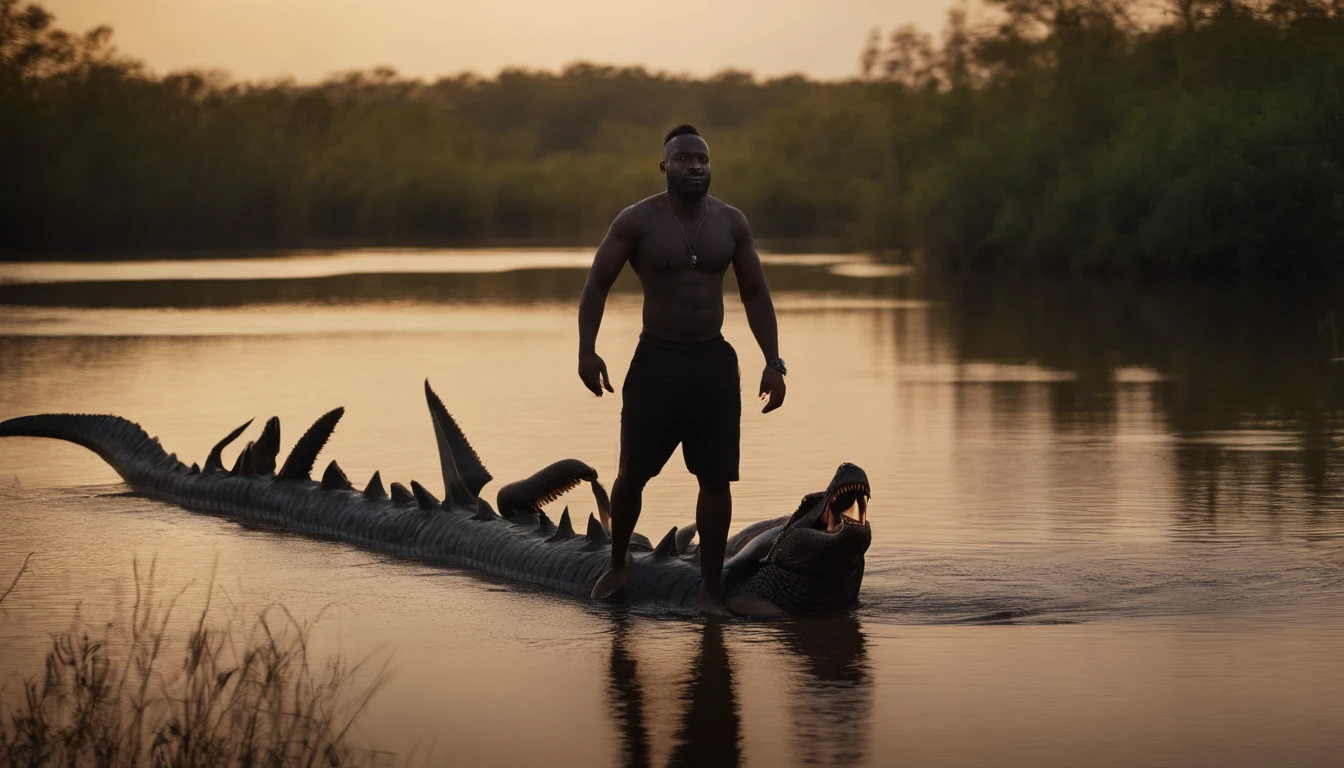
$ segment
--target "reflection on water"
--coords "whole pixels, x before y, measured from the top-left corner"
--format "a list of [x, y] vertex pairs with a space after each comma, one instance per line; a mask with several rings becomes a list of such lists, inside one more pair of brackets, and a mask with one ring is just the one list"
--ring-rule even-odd
[[610, 715], [617, 725], [620, 741], [621, 765], [643, 768], [651, 765], [651, 750], [649, 730], [645, 720], [646, 714], [643, 691], [638, 677], [636, 661], [628, 649], [629, 622], [622, 613], [615, 618], [611, 636], [611, 648], [608, 674]]
[[684, 768], [688, 766], [735, 766], [740, 762], [741, 728], [732, 669], [723, 637], [723, 623], [710, 621], [703, 628], [699, 650], [690, 665], [686, 693], [682, 696], [687, 708], [675, 736], [675, 743], [669, 765]]
[[[788, 712], [787, 732], [793, 758], [801, 766], [861, 765], [866, 758], [872, 706], [872, 677], [868, 669], [861, 624], [851, 616], [824, 620], [790, 620], [769, 626], [760, 642], [778, 645], [777, 662], [793, 671], [786, 696]], [[726, 624], [710, 620], [699, 626], [699, 646], [686, 672], [677, 701], [680, 708], [667, 766], [737, 766], [741, 760], [742, 730], [732, 657], [725, 640]], [[640, 631], [622, 611], [613, 617], [609, 663], [610, 714], [619, 734], [621, 765], [642, 768], [654, 765], [645, 688], [640, 679], [640, 667], [629, 636]]]
[[[248, 282], [282, 280], [307, 280], [347, 275], [460, 275], [478, 273], [495, 274], [534, 270], [586, 270], [592, 259], [592, 249], [533, 249], [416, 250], [372, 249], [353, 251], [278, 253], [266, 258], [200, 258], [161, 260], [58, 262], [0, 262], [0, 284], [29, 284], [99, 282], [122, 282], [141, 285], [155, 281], [211, 281]], [[766, 252], [762, 257], [767, 266], [778, 265], [824, 267], [838, 274], [853, 276], [898, 276], [910, 272], [909, 267], [874, 263], [860, 254], [775, 254]]]
[[[730, 660], [723, 636], [724, 628], [722, 622], [708, 622], [702, 626], [700, 647], [689, 667], [683, 693], [679, 698], [683, 707], [667, 766], [737, 766], [740, 760], [741, 728]], [[645, 722], [645, 693], [639, 677], [638, 664], [628, 647], [629, 626], [625, 617], [617, 617], [613, 629], [609, 669], [610, 711], [620, 733], [621, 764], [633, 768], [644, 768], [653, 764], [649, 729]]]
[[794, 751], [800, 764], [824, 766], [861, 764], [867, 756], [869, 735], [871, 731], [872, 679], [868, 666], [864, 636], [859, 622], [850, 616], [827, 621], [801, 619], [782, 623], [778, 628], [787, 663], [798, 668], [795, 690], [789, 698]]
[[[44, 633], [65, 628], [74, 601], [93, 609], [124, 599], [127, 562], [158, 554], [161, 572], [180, 582], [208, 578], [213, 562], [232, 600], [339, 616], [327, 642], [353, 652], [387, 649], [404, 671], [374, 707], [371, 740], [403, 746], [452, 739], [447, 751], [465, 764], [778, 765], [1319, 764], [1344, 748], [1334, 722], [1344, 661], [1332, 648], [1344, 621], [1343, 369], [1332, 324], [1344, 303], [1329, 287], [1308, 293], [1127, 288], [1005, 280], [936, 280], [856, 256], [776, 257], [768, 268], [790, 371], [789, 404], [766, 418], [744, 392], [742, 481], [735, 486], [735, 528], [792, 511], [803, 493], [820, 489], [841, 460], [863, 465], [873, 484], [873, 534], [861, 604], [852, 616], [773, 624], [706, 624], [596, 608], [510, 584], [378, 558], [344, 546], [243, 529], [118, 492], [117, 478], [87, 451], [42, 440], [0, 441], [0, 575], [34, 551], [33, 570], [0, 615], [0, 683], [40, 655]], [[379, 469], [387, 482], [440, 476], [421, 392], [424, 377], [435, 383], [501, 486], [564, 456], [582, 457], [609, 478], [616, 468], [619, 401], [588, 396], [573, 376], [576, 304], [586, 254], [528, 252], [517, 254], [341, 254], [276, 263], [105, 264], [0, 269], [0, 418], [41, 411], [117, 412], [140, 422], [187, 461], [199, 461], [221, 434], [250, 417], [280, 416], [290, 437], [331, 406], [348, 410], [324, 455], [360, 479]], [[676, 457], [647, 490], [640, 531], [654, 535], [693, 519], [695, 485]], [[619, 385], [639, 331], [637, 283], [626, 273], [609, 305], [599, 346]], [[730, 293], [725, 332], [747, 367], [757, 353], [740, 307]]]
[[[222, 307], [285, 302], [417, 301], [421, 302], [486, 300], [516, 302], [572, 300], [581, 291], [592, 252], [566, 249], [523, 251], [463, 251], [429, 252], [366, 251], [260, 259], [213, 259], [119, 262], [0, 262], [0, 305], [151, 308]], [[762, 260], [769, 266], [794, 267], [777, 271], [776, 289], [853, 290], [853, 277], [900, 277], [908, 270], [874, 263], [866, 257], [853, 255], [765, 255]], [[638, 292], [638, 282], [628, 269], [613, 288], [618, 293]]]

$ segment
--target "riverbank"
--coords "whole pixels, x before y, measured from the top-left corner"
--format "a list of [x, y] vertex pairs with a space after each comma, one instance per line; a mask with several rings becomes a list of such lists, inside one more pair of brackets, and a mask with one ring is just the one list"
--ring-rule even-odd
[[111, 49], [110, 31], [63, 38], [49, 16], [21, 17], [13, 0], [0, 7], [19, 34], [0, 45], [0, 146], [7, 146], [7, 182], [0, 186], [0, 253], [211, 247], [418, 246], [494, 242], [596, 243], [621, 208], [660, 189], [659, 142], [669, 125], [696, 122], [713, 148], [715, 194], [747, 211], [761, 239], [825, 238], [845, 249], [885, 249], [906, 260], [955, 271], [1226, 281], [1337, 276], [1344, 256], [1344, 11], [1322, 3], [1182, 5], [1168, 14], [1143, 13], [1128, 4], [993, 4], [950, 16], [942, 46], [916, 30], [900, 29], [865, 52], [866, 69], [847, 82], [818, 82], [799, 77], [760, 81], [743, 72], [696, 80], [641, 69], [577, 64], [561, 72], [507, 71], [491, 79], [463, 73], [429, 82], [399, 77], [391, 70], [346, 74], [315, 85], [237, 82], [204, 73], [155, 74]]

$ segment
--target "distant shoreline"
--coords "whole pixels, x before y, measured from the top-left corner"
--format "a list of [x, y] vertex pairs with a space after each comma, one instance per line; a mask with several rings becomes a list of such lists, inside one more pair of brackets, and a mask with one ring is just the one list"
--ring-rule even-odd
[[[182, 246], [42, 249], [38, 248], [0, 251], [0, 263], [138, 261], [216, 259], [259, 259], [310, 255], [317, 256], [349, 251], [376, 252], [436, 251], [545, 250], [595, 250], [600, 242], [579, 240], [567, 241], [546, 238], [514, 239], [470, 239], [406, 243], [390, 243], [374, 241], [327, 242], [294, 246], [283, 245], [246, 247], [228, 246]], [[757, 238], [757, 250], [784, 254], [823, 253], [872, 254], [873, 250], [833, 237]]]
[[691, 81], [632, 67], [573, 64], [559, 73], [508, 70], [491, 79], [408, 80], [387, 69], [349, 73], [315, 85], [230, 82], [199, 71], [158, 75], [114, 49], [108, 27], [77, 36], [58, 28], [49, 13], [33, 5], [0, 46], [0, 147], [5, 148], [6, 183], [0, 185], [0, 249], [7, 259], [197, 258], [208, 252], [260, 256], [280, 250], [365, 247], [594, 246], [622, 208], [661, 190], [662, 137], [672, 125], [693, 122], [712, 148], [713, 194], [745, 211], [761, 245], [778, 250], [879, 251], [951, 273], [1074, 275], [1106, 280], [1244, 282], [1333, 279], [1344, 273], [1344, 6], [1232, 1], [1186, 5], [1161, 18], [1139, 18], [1126, 4], [1002, 5], [991, 22], [954, 9], [940, 41], [909, 26], [872, 35], [859, 55], [862, 76], [852, 81], [760, 80], [744, 72]]

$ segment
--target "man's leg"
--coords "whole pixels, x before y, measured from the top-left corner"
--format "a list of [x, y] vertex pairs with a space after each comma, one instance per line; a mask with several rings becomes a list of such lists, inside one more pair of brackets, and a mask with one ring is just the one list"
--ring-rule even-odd
[[702, 584], [701, 591], [701, 611], [715, 615], [731, 615], [724, 607], [721, 578], [732, 508], [730, 485], [739, 475], [740, 413], [740, 376], [735, 352], [727, 342], [721, 339], [702, 348], [695, 370], [697, 378], [696, 397], [688, 419], [687, 434], [682, 443], [687, 469], [698, 477], [699, 487], [696, 518], [700, 542]]
[[679, 443], [682, 419], [673, 397], [678, 392], [668, 385], [670, 371], [675, 372], [678, 364], [642, 336], [622, 387], [622, 405], [619, 468], [612, 489], [612, 546], [610, 567], [595, 584], [591, 595], [597, 599], [608, 599], [616, 596], [631, 580], [634, 561], [628, 553], [628, 544], [641, 511], [643, 488], [651, 478], [658, 474]]
[[701, 588], [701, 610], [712, 615], [725, 616], [731, 615], [724, 606], [721, 588], [721, 579], [726, 547], [726, 541], [731, 520], [732, 502], [729, 482], [700, 479], [696, 516], [700, 547], [702, 583]]
[[619, 476], [614, 483], [611, 499], [612, 529], [611, 565], [593, 588], [592, 597], [599, 599], [608, 599], [620, 591], [631, 579], [633, 562], [628, 552], [628, 545], [641, 511], [642, 503], [642, 491], [648, 480], [627, 476]]

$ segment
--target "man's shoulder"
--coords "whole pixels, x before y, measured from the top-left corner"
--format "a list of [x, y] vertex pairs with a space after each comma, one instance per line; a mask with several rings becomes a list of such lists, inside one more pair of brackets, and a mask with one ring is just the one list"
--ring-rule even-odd
[[666, 205], [664, 193], [656, 193], [645, 198], [631, 205], [622, 211], [622, 215], [628, 214], [646, 216], [656, 210], [661, 206]]
[[[614, 222], [627, 233], [642, 234], [656, 215], [667, 206], [665, 193], [656, 193], [637, 202], [622, 210]], [[728, 221], [735, 231], [744, 228], [749, 229], [749, 223], [744, 213], [739, 209], [716, 197], [708, 196], [710, 212]]]
[[623, 209], [617, 216], [613, 224], [629, 234], [642, 234], [647, 227], [650, 220], [650, 215], [656, 208], [658, 200], [662, 198], [662, 194], [654, 194]]
[[745, 219], [745, 214], [738, 208], [718, 198], [711, 198], [715, 204], [728, 214]]
[[[623, 209], [622, 214], [629, 212], [642, 213], [660, 209], [666, 206], [666, 193], [660, 192], [651, 195]], [[728, 212], [735, 216], [745, 217], [741, 210], [719, 198], [710, 195], [705, 197], [714, 211]]]
[[713, 209], [719, 213], [728, 222], [735, 232], [744, 228], [748, 230], [750, 226], [746, 215], [738, 208], [720, 199], [710, 196], [709, 199]]

